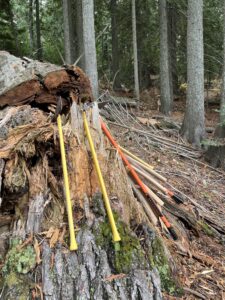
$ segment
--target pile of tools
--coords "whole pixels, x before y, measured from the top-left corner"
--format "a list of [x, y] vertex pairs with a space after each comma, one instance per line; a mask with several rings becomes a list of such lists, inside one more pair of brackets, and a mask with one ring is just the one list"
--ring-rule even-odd
[[[104, 123], [102, 119], [100, 119], [101, 127], [106, 136], [114, 147], [118, 152], [127, 170], [134, 193], [144, 207], [146, 214], [155, 226], [160, 221], [163, 227], [171, 235], [174, 240], [179, 239], [173, 227], [164, 214], [162, 208], [164, 203], [154, 191], [158, 190], [174, 200], [179, 204], [184, 202], [181, 198], [172, 191], [163, 186], [159, 181], [166, 183], [167, 179], [155, 171], [152, 166], [148, 164], [124, 148], [119, 146]], [[106, 210], [111, 228], [114, 242], [119, 242], [121, 239], [117, 229], [111, 208], [110, 203], [96, 153], [92, 137], [89, 128], [86, 115], [86, 111], [89, 107], [85, 105], [82, 115], [85, 132], [90, 146], [92, 157], [94, 163], [102, 193]], [[60, 142], [61, 156], [63, 169], [65, 192], [67, 203], [67, 209], [70, 234], [70, 250], [77, 250], [78, 247], [76, 242], [72, 215], [72, 208], [70, 196], [68, 175], [67, 173], [66, 160], [60, 114], [57, 118]], [[147, 180], [151, 187], [144, 183], [141, 177]]]
[[[179, 239], [172, 225], [164, 214], [162, 208], [164, 203], [156, 193], [155, 190], [159, 190], [161, 192], [166, 196], [168, 196], [179, 204], [183, 203], [183, 199], [172, 191], [162, 185], [159, 181], [166, 183], [167, 179], [156, 172], [153, 167], [130, 152], [122, 147], [118, 145], [103, 121], [101, 119], [101, 127], [103, 131], [111, 143], [118, 152], [125, 166], [128, 173], [133, 190], [136, 196], [142, 204], [148, 216], [155, 225], [157, 225], [158, 221], [161, 221], [162, 225], [170, 234], [174, 240]], [[150, 184], [151, 188], [142, 181], [141, 177], [147, 180]]]

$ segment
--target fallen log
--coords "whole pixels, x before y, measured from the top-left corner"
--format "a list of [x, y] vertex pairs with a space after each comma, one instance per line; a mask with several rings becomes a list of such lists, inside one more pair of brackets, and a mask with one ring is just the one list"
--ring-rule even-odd
[[[164, 246], [155, 242], [157, 238], [154, 228], [141, 204], [135, 199], [124, 167], [114, 151], [106, 150], [108, 145], [100, 130], [98, 106], [94, 103], [86, 112], [88, 122], [99, 162], [121, 239], [119, 245], [113, 244], [111, 231], [100, 191], [97, 175], [90, 154], [90, 150], [84, 132], [82, 117], [83, 104], [93, 102], [89, 81], [81, 70], [72, 66], [59, 67], [30, 60], [28, 62], [4, 52], [0, 52], [0, 84], [0, 183], [2, 199], [0, 209], [0, 216], [8, 230], [0, 233], [5, 235], [5, 251], [0, 253], [3, 257], [1, 273], [1, 299], [25, 299], [29, 298], [50, 300], [57, 299], [162, 299], [161, 287], [176, 290], [177, 285], [173, 279], [169, 268], [170, 262], [165, 251]], [[52, 119], [52, 108], [57, 110], [57, 103], [60, 96], [62, 100], [62, 111], [63, 131], [69, 179], [69, 183], [78, 250], [74, 252], [69, 250], [68, 243], [69, 237], [67, 216], [64, 197], [64, 186], [57, 125]], [[150, 242], [144, 246], [139, 239], [136, 227], [145, 227], [146, 240]], [[164, 253], [164, 259], [159, 261], [157, 254]], [[162, 266], [167, 263], [166, 269]], [[2, 216], [8, 216], [5, 220]]]
[[79, 67], [69, 66], [60, 67], [49, 63], [44, 63], [37, 61], [17, 58], [4, 51], [0, 51], [0, 76], [1, 80], [0, 91], [0, 107], [3, 107], [7, 105], [13, 105], [17, 106], [26, 104], [30, 104], [38, 107], [43, 105], [47, 108], [47, 104], [57, 104], [57, 96], [61, 94], [63, 107], [69, 104], [67, 100], [72, 92], [77, 102], [93, 101], [93, 98], [90, 86], [89, 80], [84, 73]]
[[[108, 99], [107, 102], [108, 104], [112, 104], [115, 105], [120, 106], [120, 105], [126, 108], [133, 108], [137, 107], [137, 101], [136, 103], [135, 99], [126, 97], [111, 96], [111, 99]], [[101, 96], [99, 100], [101, 101], [98, 102], [100, 106], [104, 103], [101, 99], [103, 97]]]

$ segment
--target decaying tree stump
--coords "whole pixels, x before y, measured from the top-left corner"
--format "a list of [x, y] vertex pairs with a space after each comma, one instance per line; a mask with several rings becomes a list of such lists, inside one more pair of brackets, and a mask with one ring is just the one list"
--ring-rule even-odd
[[209, 145], [205, 145], [207, 146], [207, 150], [205, 154], [205, 158], [207, 162], [209, 162], [212, 166], [216, 168], [221, 167], [219, 168], [225, 169], [225, 126], [221, 124], [219, 124], [216, 129], [214, 135], [214, 139]]
[[[88, 120], [114, 213], [119, 232], [122, 240], [118, 246], [114, 245], [96, 174], [84, 132], [81, 111], [84, 102], [92, 102], [92, 98], [89, 80], [78, 67], [59, 67], [34, 61], [19, 59], [6, 52], [0, 52], [0, 126], [0, 189], [1, 193], [0, 226], [1, 241], [0, 245], [1, 263], [1, 299], [66, 299], [162, 299], [160, 277], [160, 272], [163, 288], [170, 288], [174, 283], [170, 276], [169, 263], [161, 242], [139, 202], [135, 199], [124, 168], [116, 152], [111, 150], [100, 129], [97, 104], [87, 111]], [[68, 249], [69, 239], [67, 216], [64, 198], [64, 190], [57, 125], [52, 117], [60, 96], [62, 100], [63, 127], [74, 219], [78, 249], [75, 253]]]

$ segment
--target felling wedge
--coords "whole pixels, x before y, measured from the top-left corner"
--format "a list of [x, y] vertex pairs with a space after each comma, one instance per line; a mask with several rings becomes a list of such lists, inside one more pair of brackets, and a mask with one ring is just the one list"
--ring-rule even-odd
[[158, 219], [159, 217], [170, 233], [174, 240], [175, 240], [179, 239], [174, 229], [170, 223], [160, 210], [155, 202], [155, 200], [149, 195], [147, 187], [144, 184], [134, 169], [131, 165], [128, 160], [111, 134], [104, 123], [101, 118], [101, 127], [103, 131], [111, 143], [115, 148], [118, 152], [127, 168], [129, 172], [133, 178], [139, 186], [143, 193], [149, 201], [150, 206], [152, 210], [157, 217]]

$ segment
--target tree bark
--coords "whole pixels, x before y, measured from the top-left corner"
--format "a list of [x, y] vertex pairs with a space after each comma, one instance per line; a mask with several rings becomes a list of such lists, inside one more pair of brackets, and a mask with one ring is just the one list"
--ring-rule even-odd
[[168, 22], [167, 1], [165, 0], [161, 0], [159, 1], [160, 23], [160, 98], [161, 102], [160, 111], [165, 114], [168, 115], [170, 114], [172, 110], [173, 100], [173, 94], [171, 82], [172, 82], [170, 68], [170, 56], [168, 36]]
[[224, 169], [225, 169], [225, 145], [224, 141], [225, 135], [225, 0], [224, 2], [224, 18], [223, 45], [223, 62], [222, 83], [222, 87], [220, 105], [220, 117], [219, 122], [220, 122], [217, 126], [214, 136], [215, 142], [214, 140], [213, 145], [210, 145], [207, 150], [205, 157], [207, 161], [211, 163], [214, 167], [220, 167]]
[[81, 63], [81, 67], [84, 69], [90, 80], [94, 97], [96, 100], [98, 97], [98, 81], [97, 62], [96, 51], [95, 38], [94, 15], [94, 5], [93, 0], [85, 0], [83, 1], [77, 1], [77, 12], [79, 15], [77, 19], [78, 40], [79, 48], [79, 53], [82, 59]]
[[34, 28], [33, 23], [33, 0], [29, 0], [29, 15], [28, 13], [29, 19], [28, 23], [29, 25], [29, 33], [30, 43], [31, 57], [33, 57], [34, 45], [34, 31], [33, 26]]
[[73, 46], [73, 37], [72, 30], [73, 26], [72, 17], [72, 9], [71, 0], [63, 0], [63, 10], [64, 30], [64, 43], [65, 59], [65, 63], [68, 64], [73, 64], [75, 61], [75, 50]]
[[198, 1], [190, 0], [188, 2], [188, 15], [187, 38], [187, 75], [188, 79], [187, 82], [188, 86], [187, 91], [187, 98], [185, 114], [183, 123], [181, 131], [184, 137], [191, 143], [199, 147], [203, 138], [205, 134], [204, 101], [204, 71], [203, 48], [203, 1], [201, 0]]
[[136, 4], [135, 0], [132, 0], [132, 32], [133, 46], [133, 50], [134, 68], [134, 74], [135, 92], [135, 97], [138, 99], [136, 100], [140, 100], [139, 82], [138, 67], [138, 59], [137, 42], [136, 24]]
[[[78, 102], [89, 102], [93, 101], [89, 80], [84, 73], [79, 67], [69, 66], [64, 68], [48, 63], [42, 63], [38, 61], [26, 59], [20, 59], [13, 56], [9, 56], [7, 52], [3, 51], [0, 51], [0, 107], [4, 107], [7, 105], [16, 105], [31, 104], [37, 107], [41, 106], [46, 108], [50, 105], [56, 105], [59, 97], [61, 95], [62, 103], [62, 109], [68, 107], [68, 102], [67, 100], [71, 92], [73, 92]], [[15, 63], [17, 72], [15, 74]]]
[[113, 84], [113, 88], [118, 88], [119, 86], [119, 75], [118, 77], [119, 69], [119, 57], [118, 40], [118, 36], [117, 25], [118, 27], [117, 20], [117, 0], [111, 0], [110, 4], [111, 20], [111, 27], [112, 47], [112, 74]]
[[76, 0], [72, 3], [74, 4], [75, 18], [75, 32], [77, 43], [76, 47], [77, 51], [77, 55], [76, 59], [77, 61], [77, 65], [83, 69], [85, 68], [84, 55], [83, 38], [83, 34], [82, 15], [82, 1]]
[[168, 37], [169, 43], [169, 52], [170, 62], [171, 76], [170, 74], [172, 81], [172, 88], [171, 88], [174, 93], [177, 93], [178, 89], [178, 84], [177, 65], [177, 9], [176, 4], [172, 3], [168, 3], [168, 33], [169, 39]]
[[14, 17], [12, 7], [12, 5], [11, 1], [8, 1], [8, 8], [10, 19], [11, 27], [13, 35], [15, 41], [16, 55], [20, 56], [20, 47], [18, 37], [18, 32], [16, 23], [14, 21]]
[[[151, 265], [157, 266], [159, 252], [164, 253], [162, 244], [158, 249], [159, 240], [140, 203], [135, 199], [124, 168], [115, 151], [111, 151], [100, 129], [98, 108], [96, 104], [86, 111], [88, 121], [113, 211], [118, 229], [121, 236], [120, 245], [112, 243], [112, 236], [99, 187], [97, 176], [90, 154], [90, 150], [84, 134], [82, 115], [83, 103], [91, 100], [90, 85], [87, 87], [85, 97], [81, 96], [85, 83], [89, 81], [85, 76], [78, 79], [72, 69], [67, 70], [72, 82], [76, 79], [79, 83], [75, 89], [55, 84], [66, 70], [59, 67], [31, 61], [30, 64], [36, 67], [35, 72], [41, 75], [51, 94], [53, 85], [57, 90], [56, 94], [65, 100], [71, 108], [62, 117], [72, 204], [78, 249], [75, 253], [68, 250], [67, 215], [64, 200], [64, 188], [56, 121], [51, 121], [48, 109], [42, 106], [42, 110], [32, 105], [21, 103], [16, 97], [19, 93], [15, 94], [13, 103], [19, 106], [7, 106], [0, 110], [1, 117], [0, 128], [0, 185], [2, 198], [0, 210], [0, 217], [5, 216], [9, 217], [4, 222], [4, 242], [7, 247], [1, 248], [4, 259], [1, 298], [11, 300], [15, 300], [31, 298], [53, 300], [92, 299], [100, 300], [105, 299], [162, 299], [158, 271]], [[0, 62], [4, 61], [5, 70], [11, 70], [12, 65], [17, 68], [18, 78], [1, 81], [7, 72], [0, 73], [0, 81], [6, 85], [0, 92], [1, 97], [12, 88], [26, 84], [31, 68], [23, 67], [20, 60], [5, 52], [0, 52]], [[145, 236], [141, 243], [137, 235], [139, 231]], [[65, 88], [71, 89], [65, 98]], [[23, 77], [25, 82], [18, 81]]]
[[37, 50], [36, 48], [37, 55], [37, 59], [40, 60], [42, 59], [42, 55], [43, 55], [42, 51], [41, 36], [40, 18], [40, 9], [39, 0], [35, 0], [36, 2], [35, 1], [36, 7], [36, 44]]
[[216, 135], [220, 138], [224, 138], [225, 136], [225, 26], [225, 1], [224, 4], [224, 23], [223, 30], [224, 28], [223, 35], [223, 65], [222, 82], [222, 94], [220, 104], [220, 122], [218, 130], [217, 128], [217, 133]]

